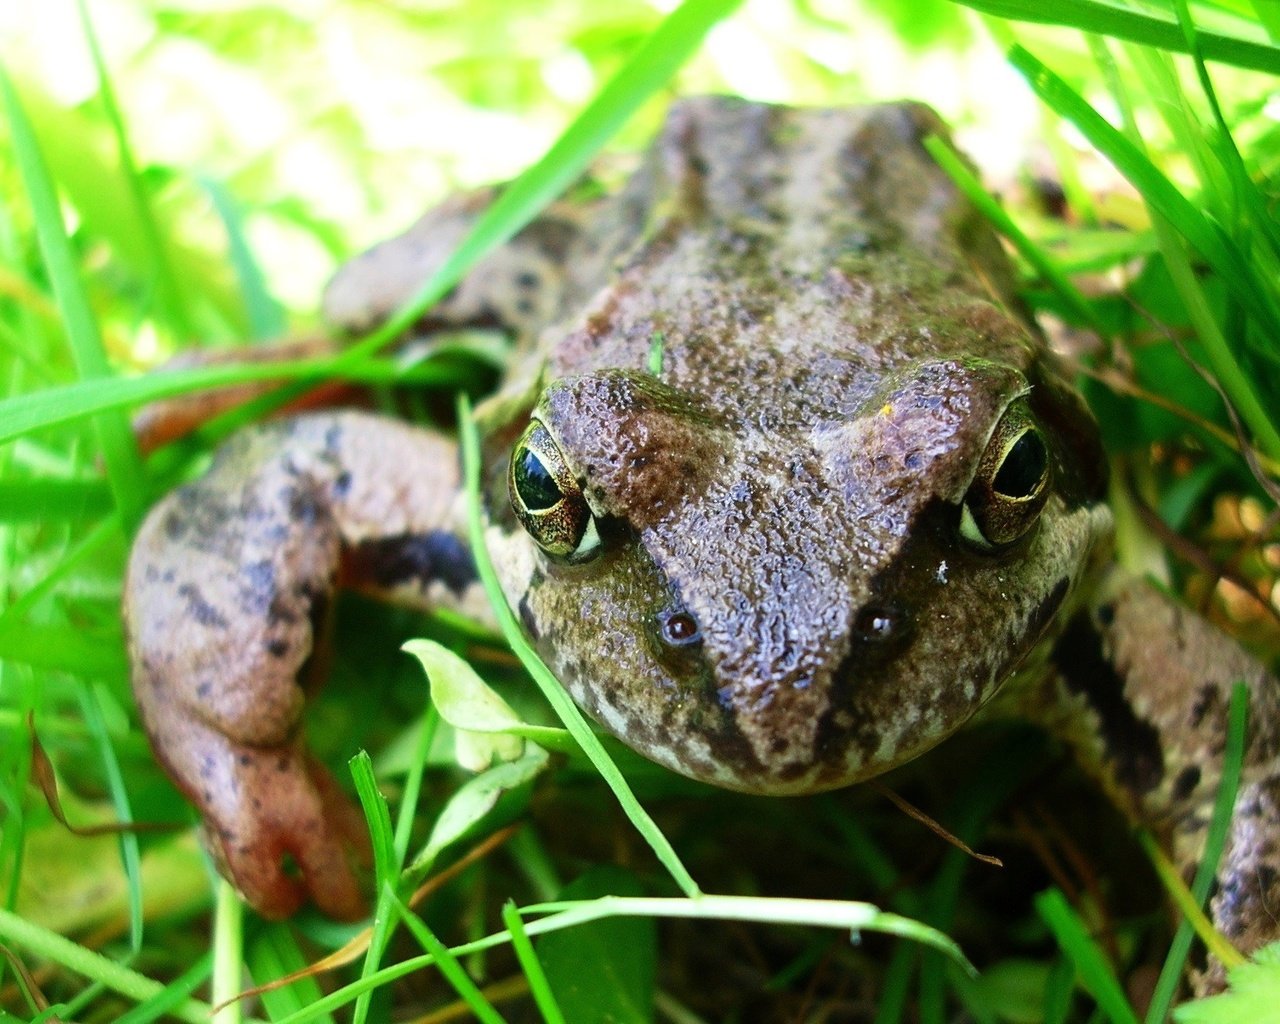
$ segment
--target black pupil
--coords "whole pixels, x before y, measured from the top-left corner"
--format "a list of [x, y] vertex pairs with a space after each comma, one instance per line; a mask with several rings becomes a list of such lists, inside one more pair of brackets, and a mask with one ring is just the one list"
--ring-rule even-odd
[[527, 508], [534, 512], [549, 509], [562, 500], [563, 494], [543, 464], [529, 448], [522, 448], [516, 453], [513, 469], [514, 480], [517, 492]]
[[1043, 442], [1036, 430], [1028, 430], [1021, 435], [1008, 452], [992, 483], [994, 492], [1013, 498], [1024, 498], [1033, 494], [1043, 478], [1047, 464], [1047, 452]]

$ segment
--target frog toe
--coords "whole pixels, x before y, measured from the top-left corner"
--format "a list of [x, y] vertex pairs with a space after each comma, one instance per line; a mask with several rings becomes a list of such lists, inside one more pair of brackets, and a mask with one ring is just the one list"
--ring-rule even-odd
[[235, 803], [201, 806], [205, 816], [204, 842], [223, 873], [256, 911], [268, 919], [285, 919], [309, 901], [329, 917], [350, 921], [366, 915], [369, 906], [360, 880], [371, 861], [369, 842], [362, 815], [324, 767], [295, 745], [290, 748], [242, 748], [235, 755]]

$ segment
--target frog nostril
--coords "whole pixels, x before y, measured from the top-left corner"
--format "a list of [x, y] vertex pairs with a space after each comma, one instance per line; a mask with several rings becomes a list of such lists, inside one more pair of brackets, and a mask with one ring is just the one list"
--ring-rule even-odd
[[673, 647], [687, 647], [700, 643], [702, 639], [700, 628], [697, 618], [687, 610], [676, 609], [659, 612], [657, 616], [658, 633], [664, 643]]
[[867, 642], [882, 643], [894, 638], [903, 624], [903, 615], [898, 610], [882, 606], [867, 606], [862, 609], [854, 623], [854, 629], [859, 638]]

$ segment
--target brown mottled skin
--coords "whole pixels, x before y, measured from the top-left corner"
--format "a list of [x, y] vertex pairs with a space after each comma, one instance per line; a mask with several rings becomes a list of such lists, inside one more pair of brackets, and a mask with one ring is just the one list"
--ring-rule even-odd
[[[1220, 760], [1226, 687], [1243, 674], [1255, 692], [1250, 773], [1214, 912], [1225, 931], [1251, 949], [1277, 933], [1264, 905], [1273, 894], [1276, 682], [1218, 633], [1148, 588], [1112, 571], [1104, 460], [1092, 420], [1019, 310], [998, 242], [919, 145], [943, 127], [927, 109], [910, 104], [797, 111], [716, 98], [678, 103], [643, 166], [616, 197], [553, 210], [470, 275], [424, 326], [504, 324], [520, 345], [507, 386], [481, 409], [488, 543], [512, 606], [575, 698], [610, 732], [674, 770], [730, 788], [781, 795], [837, 787], [879, 774], [939, 743], [1016, 677], [1009, 702], [1067, 736], [1124, 810], [1168, 839], [1181, 867], [1193, 866]], [[309, 653], [314, 620], [339, 582], [424, 603], [475, 601], [469, 563], [456, 546], [455, 458], [449, 443], [405, 425], [351, 411], [298, 417], [252, 429], [226, 445], [207, 476], [161, 502], [138, 535], [125, 600], [139, 703], [159, 755], [204, 814], [212, 846], [228, 875], [264, 914], [286, 915], [308, 896], [335, 916], [359, 913], [358, 887], [346, 861], [363, 849], [350, 810], [301, 747], [297, 672]], [[378, 322], [440, 261], [474, 216], [476, 199], [459, 198], [341, 271], [325, 297], [329, 319], [355, 329]], [[561, 551], [537, 523], [544, 459], [563, 496], [557, 529], [589, 528]], [[1019, 481], [996, 475], [1027, 423], [1034, 439]], [[548, 449], [525, 434], [532, 420], [546, 428]], [[286, 850], [302, 869], [292, 878], [280, 866]]]

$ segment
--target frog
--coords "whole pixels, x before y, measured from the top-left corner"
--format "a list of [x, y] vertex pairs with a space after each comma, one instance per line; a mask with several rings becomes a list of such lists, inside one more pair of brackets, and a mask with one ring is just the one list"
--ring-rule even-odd
[[[1115, 564], [1106, 456], [1094, 418], [1019, 298], [1009, 259], [992, 228], [930, 156], [924, 140], [948, 132], [931, 108], [910, 102], [799, 109], [722, 96], [679, 100], [636, 170], [619, 188], [558, 202], [475, 267], [411, 333], [498, 327], [514, 339], [504, 384], [478, 407], [482, 535], [507, 601], [540, 654], [580, 706], [609, 734], [672, 771], [727, 789], [785, 797], [854, 785], [915, 759], [976, 718], [1016, 714], [1060, 738], [1131, 821], [1157, 835], [1184, 876], [1198, 863], [1221, 771], [1232, 685], [1245, 682], [1250, 720], [1243, 779], [1211, 909], [1216, 927], [1247, 953], [1276, 938], [1280, 887], [1280, 685], [1267, 668], [1173, 597]], [[205, 474], [160, 500], [137, 533], [126, 574], [124, 610], [136, 703], [158, 759], [202, 815], [205, 842], [223, 873], [261, 915], [286, 918], [307, 901], [337, 919], [366, 913], [359, 872], [369, 844], [353, 802], [307, 748], [301, 723], [324, 619], [342, 587], [423, 608], [488, 614], [468, 540], [456, 442], [445, 434], [366, 410], [303, 411], [246, 428], [221, 445]], [[336, 337], [361, 334], [386, 319], [440, 266], [492, 196], [484, 192], [456, 196], [338, 271], [321, 303]]]

